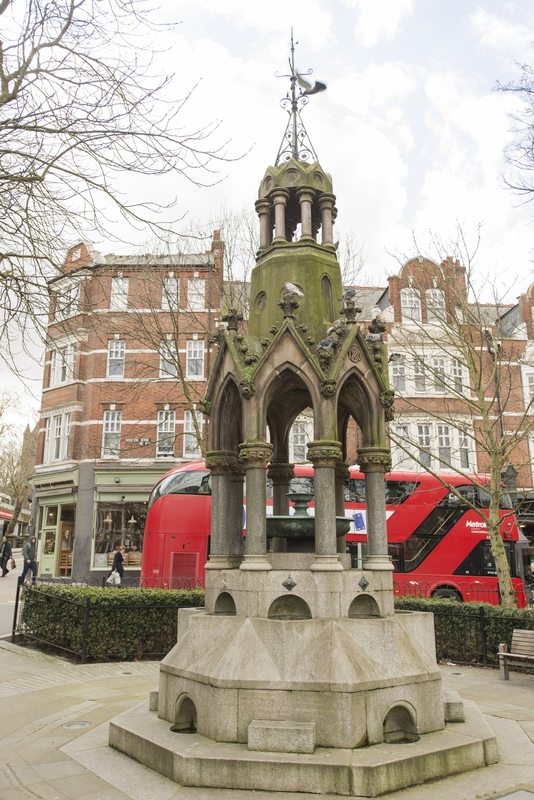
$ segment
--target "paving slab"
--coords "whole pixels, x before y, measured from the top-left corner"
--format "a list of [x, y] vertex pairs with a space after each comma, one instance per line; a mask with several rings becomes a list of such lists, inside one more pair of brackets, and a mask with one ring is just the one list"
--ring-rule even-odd
[[[337, 800], [332, 796], [296, 793], [276, 793], [260, 791], [189, 788], [182, 787], [107, 747], [109, 720], [148, 697], [148, 692], [157, 686], [159, 663], [150, 662], [78, 665], [0, 640], [0, 800], [160, 800], [319, 800]], [[382, 800], [479, 800], [483, 798], [510, 798], [514, 800], [534, 800], [534, 675], [511, 673], [511, 681], [501, 681], [497, 670], [453, 666], [442, 667], [444, 690], [457, 691], [462, 698], [475, 701], [496, 735], [500, 752], [500, 763], [473, 772], [382, 796]], [[90, 723], [86, 729], [65, 729], [62, 725], [72, 721], [86, 721]]]

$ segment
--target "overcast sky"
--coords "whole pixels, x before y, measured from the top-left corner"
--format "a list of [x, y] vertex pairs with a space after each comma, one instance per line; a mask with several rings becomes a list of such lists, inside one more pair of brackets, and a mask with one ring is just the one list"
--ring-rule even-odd
[[[429, 230], [446, 239], [453, 236], [459, 220], [469, 241], [475, 241], [478, 224], [482, 223], [483, 238], [477, 261], [485, 274], [498, 273], [512, 300], [534, 281], [532, 257], [534, 204], [525, 204], [504, 186], [504, 149], [511, 140], [513, 97], [494, 91], [497, 81], [505, 83], [520, 76], [517, 62], [534, 63], [534, 1], [470, 0], [270, 0], [161, 0], [159, 18], [180, 23], [172, 32], [158, 37], [160, 71], [175, 71], [172, 99], [179, 99], [196, 86], [181, 115], [186, 130], [219, 121], [212, 146], [225, 144], [228, 154], [242, 159], [217, 165], [212, 188], [197, 189], [183, 179], [125, 183], [125, 190], [143, 199], [176, 200], [187, 220], [202, 221], [216, 216], [223, 203], [231, 209], [252, 208], [265, 168], [274, 162], [288, 117], [278, 104], [288, 89], [288, 80], [275, 77], [275, 71], [287, 73], [290, 27], [294, 27], [297, 69], [314, 68], [314, 78], [326, 82], [328, 91], [313, 97], [302, 115], [322, 166], [332, 174], [339, 211], [337, 237], [352, 235], [363, 249], [367, 284], [382, 285], [400, 266], [390, 253], [413, 254], [413, 232], [423, 253], [433, 255], [428, 242]], [[126, 252], [129, 248], [113, 242], [94, 242], [100, 252]], [[131, 247], [142, 245], [147, 237], [140, 231]]]
[[247, 152], [241, 161], [218, 166], [223, 183], [211, 188], [193, 191], [183, 181], [178, 188], [180, 205], [191, 218], [199, 219], [217, 211], [223, 201], [232, 208], [252, 207], [265, 167], [274, 162], [287, 117], [278, 104], [287, 89], [287, 80], [274, 77], [275, 71], [286, 72], [291, 24], [295, 30], [297, 68], [313, 68], [315, 77], [329, 85], [327, 91], [312, 98], [302, 115], [322, 165], [333, 177], [339, 212], [338, 237], [352, 233], [365, 252], [366, 270], [373, 283], [380, 284], [399, 267], [390, 252], [410, 253], [414, 231], [422, 250], [427, 249], [429, 229], [446, 239], [454, 235], [456, 220], [461, 223], [469, 240], [475, 240], [478, 223], [483, 224], [483, 241], [478, 260], [486, 272], [497, 269], [513, 287], [512, 298], [532, 282], [532, 207], [503, 186], [504, 148], [511, 140], [513, 96], [494, 91], [497, 81], [505, 83], [520, 76], [517, 62], [534, 62], [534, 1], [506, 2], [498, 0], [273, 0], [268, 4], [246, 0], [162, 0], [167, 19], [179, 19], [171, 62], [176, 73], [176, 86], [183, 91], [199, 81], [183, 118], [200, 123], [221, 120], [213, 142], [229, 140], [228, 151], [234, 155]]

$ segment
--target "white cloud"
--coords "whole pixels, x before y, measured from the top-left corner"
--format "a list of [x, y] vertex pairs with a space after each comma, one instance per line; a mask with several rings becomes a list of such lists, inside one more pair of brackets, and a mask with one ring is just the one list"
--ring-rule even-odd
[[515, 59], [520, 59], [530, 51], [534, 36], [532, 26], [500, 17], [487, 11], [479, 6], [475, 13], [470, 17], [470, 21], [482, 44]]
[[414, 0], [343, 0], [346, 5], [358, 8], [360, 15], [355, 33], [358, 40], [364, 47], [372, 47], [380, 41], [392, 39], [400, 29], [400, 24], [404, 16], [413, 13]]
[[362, 73], [350, 73], [331, 83], [329, 87], [329, 99], [367, 122], [382, 130], [389, 129], [391, 137], [404, 147], [412, 147], [415, 140], [401, 104], [413, 93], [416, 87], [416, 81], [411, 69], [405, 65], [388, 62], [383, 64], [370, 64]]
[[497, 94], [475, 95], [466, 83], [447, 73], [431, 75], [425, 85], [428, 104], [426, 123], [431, 136], [426, 155], [426, 169], [420, 189], [420, 200], [415, 216], [415, 227], [419, 241], [424, 241], [429, 229], [437, 232], [443, 240], [454, 239], [457, 223], [461, 224], [468, 238], [474, 239], [478, 224], [482, 222], [482, 242], [478, 257], [478, 267], [490, 272], [497, 264], [502, 272], [506, 272], [509, 288], [515, 278], [526, 281], [532, 268], [527, 256], [530, 249], [530, 234], [523, 211], [514, 207], [514, 196], [503, 187], [500, 175], [504, 167], [503, 150], [510, 138], [508, 114], [511, 100], [507, 95]]
[[331, 11], [323, 0], [270, 0], [268, 5], [250, 0], [179, 0], [171, 6], [173, 15], [192, 5], [196, 12], [203, 10], [209, 14], [229, 17], [237, 29], [254, 28], [265, 33], [282, 34], [284, 46], [289, 38], [291, 25], [295, 30], [295, 38], [299, 39], [314, 50], [319, 49], [326, 44], [335, 44]]

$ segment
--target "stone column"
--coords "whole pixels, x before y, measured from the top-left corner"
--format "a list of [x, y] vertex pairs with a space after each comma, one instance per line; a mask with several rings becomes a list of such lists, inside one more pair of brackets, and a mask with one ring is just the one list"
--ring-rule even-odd
[[247, 441], [240, 445], [240, 456], [245, 465], [247, 486], [247, 517], [246, 528], [247, 532], [245, 556], [240, 566], [240, 570], [271, 570], [272, 566], [269, 561], [266, 552], [266, 467], [272, 457], [273, 448], [272, 444], [262, 441]]
[[[280, 516], [285, 516], [289, 515], [289, 499], [287, 495], [290, 490], [290, 482], [294, 475], [294, 464], [277, 462], [269, 465], [268, 475], [271, 479], [273, 483], [273, 515]], [[283, 537], [277, 537], [273, 539], [273, 552], [287, 552], [287, 539]]]
[[333, 210], [335, 201], [335, 197], [333, 194], [323, 193], [318, 197], [319, 206], [321, 211], [322, 227], [322, 244], [333, 244]]
[[236, 458], [236, 453], [229, 451], [209, 451], [206, 455], [206, 467], [211, 470], [212, 501], [211, 516], [211, 533], [209, 561], [206, 565], [206, 569], [229, 569], [232, 565], [229, 558], [229, 536], [231, 527], [230, 512], [230, 475], [231, 466]]
[[315, 571], [338, 571], [344, 569], [338, 558], [337, 548], [336, 525], [335, 519], [336, 513], [335, 474], [336, 463], [340, 461], [342, 456], [340, 442], [323, 440], [308, 443], [308, 458], [314, 466], [315, 504], [315, 558], [310, 570]]
[[301, 239], [312, 239], [312, 204], [314, 196], [314, 191], [310, 188], [306, 187], [302, 187], [297, 190], [297, 196], [300, 204], [301, 220]]
[[243, 535], [243, 483], [245, 475], [245, 470], [244, 465], [239, 459], [235, 459], [230, 468], [230, 491], [229, 514], [229, 557], [233, 566], [238, 567], [241, 563], [243, 559], [243, 550], [244, 546]]
[[363, 569], [382, 571], [393, 571], [393, 566], [388, 551], [386, 520], [385, 489], [384, 474], [391, 470], [391, 456], [388, 448], [363, 447], [358, 450], [358, 461], [361, 470], [365, 475], [366, 517], [366, 522], [368, 546], [368, 553]]
[[289, 191], [285, 189], [281, 188], [275, 190], [271, 195], [272, 201], [274, 205], [275, 215], [275, 242], [286, 242], [285, 208], [289, 195]]
[[259, 218], [260, 228], [260, 248], [268, 247], [271, 243], [272, 238], [271, 219], [270, 221], [271, 203], [266, 199], [261, 199], [255, 202], [255, 207]]
[[[336, 508], [336, 516], [345, 517], [345, 482], [350, 476], [348, 465], [344, 462], [337, 462], [335, 470], [335, 486]], [[337, 538], [337, 552], [343, 554], [346, 552], [346, 535]]]

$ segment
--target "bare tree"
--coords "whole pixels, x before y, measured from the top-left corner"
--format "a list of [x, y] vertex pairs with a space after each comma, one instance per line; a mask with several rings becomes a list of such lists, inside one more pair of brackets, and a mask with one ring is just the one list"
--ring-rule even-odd
[[518, 79], [507, 84], [497, 83], [497, 89], [515, 96], [520, 100], [520, 106], [517, 112], [512, 114], [514, 141], [506, 148], [505, 155], [509, 164], [515, 169], [515, 175], [505, 177], [507, 185], [530, 200], [534, 189], [534, 67], [528, 64], [517, 64], [521, 74]]
[[34, 471], [38, 430], [38, 425], [31, 429], [27, 427], [22, 438], [13, 433], [2, 438], [2, 442], [0, 458], [0, 486], [10, 497], [14, 508], [12, 517], [9, 522], [4, 535], [8, 536], [12, 535], [21, 512], [31, 493], [31, 487], [29, 480]]
[[164, 235], [173, 221], [172, 198], [166, 203], [143, 202], [132, 193], [122, 194], [117, 187], [121, 173], [154, 176], [172, 173], [198, 183], [209, 178], [210, 164], [225, 157], [223, 149], [211, 146], [214, 125], [190, 131], [180, 127], [180, 118], [188, 93], [173, 103], [166, 102], [171, 78], [157, 75], [150, 40], [158, 33], [143, 0], [23, 0], [22, 5], [11, 0], [0, 0], [0, 334], [3, 342], [0, 355], [16, 369], [10, 356], [9, 341], [19, 338], [25, 343], [27, 330], [45, 330], [48, 312], [47, 280], [61, 268], [62, 255], [74, 241], [99, 235], [113, 238], [117, 215], [141, 230], [149, 226], [154, 235]]
[[[395, 419], [390, 426], [391, 442], [411, 461], [437, 476], [459, 502], [468, 506], [480, 516], [487, 528], [498, 579], [502, 605], [514, 607], [516, 600], [501, 532], [502, 518], [513, 514], [502, 478], [508, 467], [519, 473], [530, 468], [528, 441], [534, 427], [533, 399], [524, 397], [520, 367], [529, 357], [525, 339], [505, 336], [502, 319], [511, 306], [504, 304], [489, 281], [482, 279], [460, 231], [455, 253], [463, 259], [465, 271], [458, 258], [449, 257], [433, 263], [419, 257], [410, 261], [410, 285], [405, 291], [402, 324], [393, 324], [388, 339], [393, 384], [397, 394]], [[447, 483], [442, 470], [450, 470], [463, 477], [472, 490], [460, 490]], [[489, 474], [481, 491], [472, 474], [476, 471]], [[429, 421], [435, 421], [438, 433], [437, 440], [431, 438]]]

